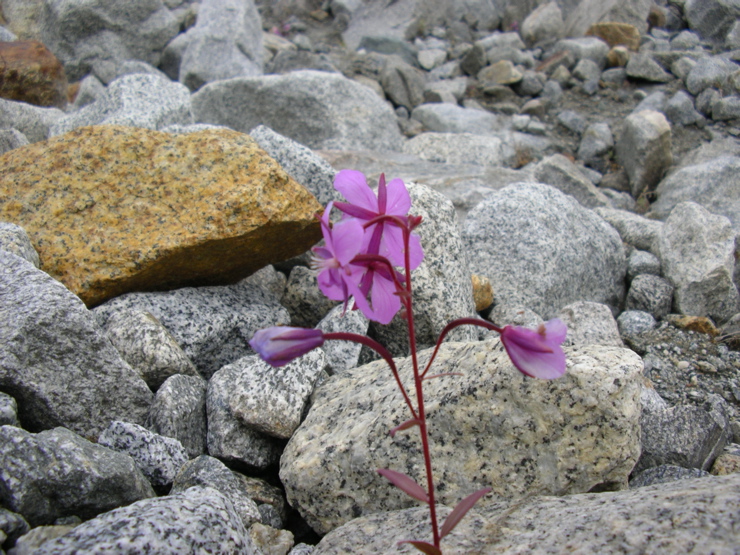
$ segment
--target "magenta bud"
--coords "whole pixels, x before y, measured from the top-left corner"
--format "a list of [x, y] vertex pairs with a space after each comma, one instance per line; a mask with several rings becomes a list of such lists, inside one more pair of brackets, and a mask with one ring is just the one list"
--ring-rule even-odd
[[500, 332], [501, 340], [513, 364], [524, 374], [533, 377], [544, 379], [553, 379], [561, 377], [565, 372], [566, 368], [564, 352], [560, 346], [566, 337], [567, 329], [566, 325], [558, 319], [553, 319], [542, 325], [536, 330], [515, 326], [507, 326]]
[[274, 367], [280, 367], [322, 345], [324, 341], [322, 330], [279, 326], [263, 329], [256, 332], [249, 343], [253, 350], [259, 354], [261, 358]]

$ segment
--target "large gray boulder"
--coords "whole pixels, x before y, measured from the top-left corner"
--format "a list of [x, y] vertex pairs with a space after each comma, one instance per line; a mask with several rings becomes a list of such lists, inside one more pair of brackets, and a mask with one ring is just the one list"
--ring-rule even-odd
[[261, 553], [255, 546], [230, 500], [215, 488], [197, 486], [175, 494], [153, 499], [143, 500], [101, 515], [78, 526], [63, 536], [45, 543], [36, 553], [46, 555], [66, 553], [100, 553], [113, 552], [123, 555], [136, 555], [141, 553], [152, 552], [164, 555], [174, 555], [204, 553], [220, 553], [232, 555], [257, 555]]
[[[689, 553], [698, 546], [707, 553], [734, 553], [740, 539], [736, 523], [737, 513], [740, 508], [740, 473], [727, 476], [683, 480], [620, 492], [591, 493], [559, 497], [535, 497], [524, 502], [499, 503], [485, 508], [474, 508], [441, 544], [446, 553], [496, 553], [509, 554], [534, 552], [553, 554], [573, 551], [614, 555], [629, 553]], [[325, 536], [313, 551], [313, 555], [351, 552], [354, 546], [361, 545], [370, 553], [392, 552], [399, 540], [411, 538], [427, 540], [431, 538], [428, 510], [422, 506], [389, 513], [380, 513], [359, 518]], [[440, 507], [441, 520], [449, 514], [449, 508]], [[666, 524], [680, 522], [680, 526]]]
[[145, 498], [154, 497], [155, 492], [129, 456], [92, 443], [64, 428], [57, 428], [34, 434], [13, 426], [1, 426], [0, 438], [3, 448], [0, 452], [0, 496], [5, 507], [20, 514], [33, 526], [53, 523], [56, 519], [73, 515], [83, 518], [90, 518], [98, 514]]
[[718, 45], [722, 45], [733, 25], [740, 16], [740, 3], [736, 0], [687, 0], [684, 6], [684, 13], [691, 29], [695, 31], [704, 39]]
[[[478, 503], [481, 507], [499, 500], [522, 499], [531, 494], [584, 492], [599, 487], [623, 488], [640, 452], [639, 434], [641, 358], [629, 349], [610, 346], [567, 347], [568, 371], [563, 378], [549, 382], [528, 378], [513, 367], [498, 339], [481, 342], [443, 344], [430, 372], [462, 373], [425, 382], [431, 450], [439, 503], [453, 506], [466, 495], [489, 485], [494, 491]], [[280, 474], [290, 504], [298, 510], [311, 527], [322, 535], [359, 516], [413, 506], [416, 502], [390, 484], [375, 471], [387, 467], [408, 474], [419, 483], [426, 483], [417, 429], [399, 432], [391, 438], [389, 430], [410, 418], [392, 374], [383, 360], [335, 375], [316, 391], [309, 415], [290, 440], [281, 459]], [[408, 385], [411, 379], [411, 358], [396, 361], [402, 381]], [[423, 369], [432, 351], [420, 352], [420, 364]]]
[[111, 420], [123, 420], [143, 424], [153, 396], [146, 383], [122, 358], [105, 336], [93, 316], [80, 299], [51, 277], [16, 255], [0, 250], [0, 389], [14, 396], [19, 406], [19, 417], [25, 428], [34, 432], [62, 425], [94, 441]]
[[492, 193], [470, 212], [463, 225], [463, 235], [474, 273], [490, 276], [497, 303], [510, 304], [530, 308], [546, 319], [556, 316], [561, 308], [575, 301], [584, 300], [607, 304], [616, 314], [624, 294], [624, 278], [626, 271], [626, 260], [622, 242], [617, 231], [592, 211], [580, 205], [576, 200], [552, 187], [537, 183], [517, 183]]
[[203, 0], [199, 6], [196, 24], [185, 35], [186, 44], [183, 50], [179, 71], [179, 81], [192, 90], [196, 90], [207, 83], [237, 77], [249, 77], [262, 74], [263, 66], [263, 48], [261, 18], [253, 0]]
[[269, 75], [258, 77], [232, 79], [210, 83], [191, 96], [196, 122], [224, 125], [246, 133], [258, 125], [263, 125], [312, 149], [336, 149], [340, 150], [369, 149], [390, 151], [401, 149], [402, 139], [392, 107], [378, 96], [372, 89], [338, 74], [304, 69], [283, 75]]

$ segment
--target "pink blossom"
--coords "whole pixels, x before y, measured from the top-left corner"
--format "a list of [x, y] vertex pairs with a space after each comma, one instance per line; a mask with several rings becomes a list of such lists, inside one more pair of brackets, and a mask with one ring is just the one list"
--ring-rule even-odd
[[[341, 170], [335, 177], [334, 186], [350, 202], [346, 203], [337, 202], [335, 206], [348, 215], [366, 223], [382, 215], [396, 216], [406, 222], [411, 203], [410, 197], [405, 185], [401, 179], [393, 179], [386, 186], [384, 174], [380, 176], [377, 197], [368, 185], [364, 174], [355, 170]], [[379, 254], [389, 259], [394, 266], [404, 266], [405, 248], [402, 229], [388, 221], [384, 221], [368, 226], [365, 230], [365, 241], [363, 252], [370, 254]], [[416, 269], [423, 259], [423, 253], [418, 235], [412, 234], [409, 243], [410, 269]]]
[[257, 331], [249, 343], [253, 350], [259, 354], [261, 358], [274, 367], [280, 367], [322, 345], [324, 340], [321, 330], [290, 327], [272, 327]]
[[565, 374], [565, 354], [560, 346], [566, 337], [567, 331], [566, 325], [560, 319], [553, 319], [542, 325], [536, 330], [515, 326], [505, 326], [500, 334], [501, 340], [512, 362], [518, 370], [529, 376], [544, 379], [555, 379]]

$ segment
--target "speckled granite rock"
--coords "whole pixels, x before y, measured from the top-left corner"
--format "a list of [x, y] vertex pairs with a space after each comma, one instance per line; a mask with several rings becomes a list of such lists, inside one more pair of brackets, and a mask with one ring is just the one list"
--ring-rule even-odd
[[70, 533], [46, 543], [36, 552], [40, 555], [52, 555], [113, 552], [123, 555], [136, 555], [147, 552], [154, 552], [164, 555], [175, 555], [207, 553], [220, 553], [226, 555], [259, 555], [231, 501], [216, 489], [209, 487], [194, 487], [182, 492], [163, 497], [141, 501], [103, 514], [74, 528]]
[[154, 316], [174, 338], [202, 376], [208, 379], [221, 367], [253, 352], [248, 342], [258, 329], [275, 325], [287, 325], [290, 321], [288, 313], [279, 303], [279, 299], [272, 290], [272, 286], [262, 281], [262, 274], [257, 281], [254, 275], [228, 286], [188, 287], [165, 292], [139, 293], [128, 293], [110, 300], [91, 311], [106, 330], [114, 315], [122, 311], [146, 311]]
[[275, 437], [285, 439], [289, 438], [298, 426], [306, 403], [326, 363], [325, 356], [322, 350], [316, 349], [284, 366], [277, 368], [271, 366], [255, 355], [242, 358], [221, 370], [234, 368], [240, 377], [229, 397], [229, 404], [232, 414], [241, 422], [256, 431]]
[[162, 436], [154, 433], [139, 425], [114, 420], [101, 434], [98, 440], [98, 444], [116, 451], [125, 453], [131, 457], [137, 466], [153, 486], [167, 486], [171, 484], [175, 476], [188, 459], [185, 449], [177, 439]]
[[[455, 209], [451, 201], [440, 193], [424, 185], [409, 182], [407, 186], [411, 200], [411, 214], [423, 217], [422, 224], [414, 231], [419, 235], [425, 256], [420, 266], [412, 272], [415, 331], [418, 348], [424, 348], [435, 344], [440, 333], [450, 321], [459, 318], [476, 316], [473, 297], [471, 264], [456, 219]], [[386, 347], [395, 357], [408, 355], [408, 334], [406, 321], [397, 314], [390, 324], [384, 326], [370, 322], [370, 334]], [[447, 335], [449, 341], [471, 341], [477, 337], [477, 331], [471, 326], [460, 326]]]
[[174, 135], [141, 129], [108, 125], [78, 129], [66, 135], [8, 152], [0, 160], [0, 193], [8, 199], [0, 208], [0, 218], [24, 226], [40, 254], [42, 268], [58, 279], [91, 306], [127, 291], [234, 282], [270, 263], [302, 253], [319, 238], [319, 226], [313, 215], [320, 207], [311, 194], [293, 180], [246, 135], [226, 130]]
[[19, 536], [21, 536], [29, 531], [30, 527], [23, 517], [18, 514], [1, 507], [0, 508], [0, 538], [4, 538], [3, 544], [7, 547], [12, 545]]
[[649, 468], [640, 472], [634, 473], [630, 479], [630, 488], [639, 488], [659, 484], [694, 478], [699, 478], [709, 476], [709, 472], [696, 468], [686, 468], [668, 464], [658, 466]]
[[185, 86], [169, 81], [166, 77], [159, 75], [137, 73], [123, 76], [113, 81], [95, 101], [76, 111], [71, 112], [54, 123], [50, 130], [50, 136], [61, 135], [80, 127], [99, 125], [117, 125], [160, 130], [167, 126], [176, 124], [185, 125], [194, 123], [190, 100], [190, 93]]
[[[547, 382], [524, 377], [511, 365], [498, 339], [476, 343], [449, 343], [442, 346], [432, 371], [463, 373], [426, 382], [425, 393], [430, 423], [431, 445], [440, 503], [456, 504], [462, 497], [486, 485], [495, 489], [481, 504], [491, 503], [498, 499], [520, 499], [537, 492], [569, 493], [587, 491], [596, 487], [624, 487], [639, 454], [640, 375], [643, 363], [632, 351], [620, 347], [594, 346], [567, 349], [568, 371], [564, 378]], [[416, 432], [400, 432], [393, 439], [387, 431], [409, 418], [392, 375], [385, 363], [379, 361], [332, 377], [316, 391], [308, 417], [291, 438], [281, 458], [280, 474], [289, 501], [318, 533], [325, 533], [357, 516], [411, 506], [414, 502], [376, 473], [377, 467], [401, 470], [423, 483], [423, 462]], [[411, 363], [405, 358], [399, 365], [400, 375], [408, 383]], [[431, 354], [429, 350], [419, 356], [423, 364]]]
[[656, 240], [664, 223], [660, 221], [652, 220], [625, 210], [609, 208], [596, 208], [595, 212], [616, 229], [619, 233], [622, 240], [626, 243], [639, 249], [654, 253], [658, 251], [654, 246]]
[[580, 301], [566, 306], [560, 312], [558, 316], [567, 326], [568, 330], [564, 345], [602, 345], [623, 346], [617, 323], [609, 307], [603, 304], [584, 301]]
[[29, 142], [43, 141], [48, 138], [51, 126], [60, 119], [65, 116], [65, 112], [57, 108], [47, 108], [30, 105], [23, 102], [0, 99], [0, 119], [3, 123], [4, 127], [12, 127], [23, 133]]
[[174, 375], [166, 380], [159, 389], [150, 408], [147, 420], [147, 427], [156, 433], [161, 435], [178, 439], [186, 450], [189, 458], [194, 458], [207, 452], [206, 399], [207, 383], [203, 378], [180, 375]]
[[84, 518], [90, 518], [105, 511], [155, 495], [149, 483], [128, 456], [89, 442], [65, 428], [57, 428], [34, 434], [12, 426], [1, 426], [0, 438], [3, 448], [0, 452], [0, 488], [3, 492], [3, 502], [5, 507], [20, 514], [33, 526], [53, 523], [57, 518], [74, 515]]
[[0, 372], [0, 388], [14, 397], [19, 404], [19, 417], [25, 428], [34, 432], [62, 425], [94, 441], [110, 420], [122, 419], [143, 424], [153, 396], [146, 384], [125, 361], [105, 337], [94, 318], [81, 301], [61, 284], [23, 259], [0, 249]]
[[122, 310], [114, 314], [107, 323], [106, 334], [127, 363], [145, 380], [154, 392], [170, 377], [178, 374], [195, 377], [200, 377], [194, 365], [185, 354], [172, 336], [156, 318], [146, 311]]
[[291, 269], [281, 302], [290, 314], [292, 326], [301, 327], [315, 327], [321, 319], [325, 317], [337, 304], [324, 295], [318, 286], [317, 277], [317, 272], [303, 266], [296, 266]]
[[700, 205], [693, 202], [682, 202], [673, 209], [659, 235], [659, 253], [664, 275], [674, 286], [674, 309], [683, 314], [695, 316], [707, 316], [721, 324], [736, 314], [740, 309], [740, 294], [732, 279], [735, 266], [735, 231], [726, 217], [712, 214]]
[[[689, 553], [701, 546], [699, 551], [709, 553], [733, 553], [740, 541], [736, 523], [740, 502], [740, 474], [726, 477], [685, 480], [627, 491], [573, 495], [562, 497], [534, 497], [522, 502], [497, 503], [485, 508], [475, 508], [441, 544], [447, 553], [493, 553], [511, 555], [535, 552], [539, 554], [590, 553], [613, 555], [648, 553]], [[395, 553], [397, 541], [410, 538], [427, 539], [431, 537], [427, 509], [413, 508], [400, 511], [371, 515], [357, 519], [325, 536], [313, 551], [313, 555], [329, 555], [352, 552], [354, 546], [361, 545], [369, 553]], [[401, 553], [416, 553], [410, 546], [397, 549]], [[446, 515], [449, 509], [441, 508], [441, 515]]]
[[32, 244], [28, 235], [24, 229], [18, 225], [7, 222], [0, 222], [0, 249], [8, 251], [21, 257], [32, 263], [37, 269], [40, 264], [39, 257]]
[[227, 365], [212, 376], [208, 383], [207, 399], [206, 403], [208, 428], [207, 437], [208, 451], [210, 455], [231, 463], [245, 464], [257, 468], [263, 469], [279, 460], [281, 448], [276, 439], [256, 431], [236, 418], [230, 406], [230, 399], [241, 379], [239, 367], [235, 365]]
[[214, 488], [229, 499], [247, 530], [255, 522], [259, 522], [261, 517], [256, 503], [249, 497], [249, 493], [244, 483], [219, 460], [206, 455], [202, 455], [184, 465], [176, 477], [171, 490], [172, 494], [184, 491], [194, 486], [205, 486]]
[[496, 293], [497, 303], [511, 304], [528, 307], [546, 319], [553, 318], [565, 305], [582, 300], [602, 303], [617, 311], [624, 295], [623, 279], [626, 272], [626, 262], [623, 245], [617, 232], [601, 218], [579, 204], [576, 200], [552, 187], [537, 183], [514, 183], [489, 195], [469, 213], [463, 225], [463, 236], [473, 272], [488, 275]]
[[270, 526], [266, 526], [260, 523], [255, 523], [249, 529], [249, 533], [254, 545], [260, 549], [263, 553], [277, 554], [287, 554], [294, 544], [294, 539], [293, 535], [290, 531], [278, 529]]
[[[367, 335], [369, 321], [360, 310], [349, 310], [345, 312], [342, 304], [332, 309], [319, 323], [316, 327], [325, 333], [334, 332], [346, 332]], [[347, 341], [326, 341], [321, 348], [326, 356], [326, 363], [329, 372], [336, 373], [356, 367], [358, 362], [362, 346], [358, 343]]]

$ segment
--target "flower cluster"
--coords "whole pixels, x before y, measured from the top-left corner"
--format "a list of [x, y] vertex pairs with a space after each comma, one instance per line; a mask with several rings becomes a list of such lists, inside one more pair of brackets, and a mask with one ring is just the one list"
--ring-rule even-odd
[[[407, 323], [414, 375], [414, 386], [417, 400], [414, 404], [399, 376], [394, 360], [384, 347], [367, 336], [343, 332], [325, 333], [315, 329], [276, 327], [258, 331], [250, 342], [253, 349], [272, 366], [281, 366], [323, 344], [325, 340], [348, 340], [364, 344], [379, 353], [389, 365], [412, 417], [392, 430], [391, 434], [414, 427], [419, 427], [427, 477], [427, 490], [405, 475], [387, 468], [378, 471], [392, 483], [412, 497], [428, 504], [432, 526], [433, 543], [412, 540], [407, 542], [425, 553], [440, 553], [440, 542], [456, 525], [479, 498], [489, 492], [489, 488], [477, 491], [462, 500], [439, 528], [437, 523], [422, 382], [445, 374], [426, 376], [441, 344], [451, 330], [462, 325], [477, 325], [497, 332], [514, 366], [525, 375], [543, 379], [555, 379], [565, 374], [565, 356], [561, 346], [568, 330], [560, 320], [552, 320], [533, 330], [516, 326], [499, 327], [482, 319], [462, 318], [449, 323], [440, 335], [434, 352], [423, 372], [417, 361], [412, 300], [411, 273], [422, 263], [424, 256], [419, 237], [413, 231], [421, 222], [421, 218], [409, 215], [411, 199], [403, 180], [395, 179], [386, 184], [384, 175], [380, 176], [377, 195], [369, 187], [363, 174], [353, 170], [342, 170], [335, 177], [335, 188], [349, 201], [329, 203], [320, 220], [325, 245], [314, 248], [313, 268], [318, 271], [318, 286], [327, 297], [359, 310], [369, 319], [382, 324], [388, 324], [402, 307]], [[342, 218], [333, 225], [330, 218], [333, 207], [342, 212]]]

